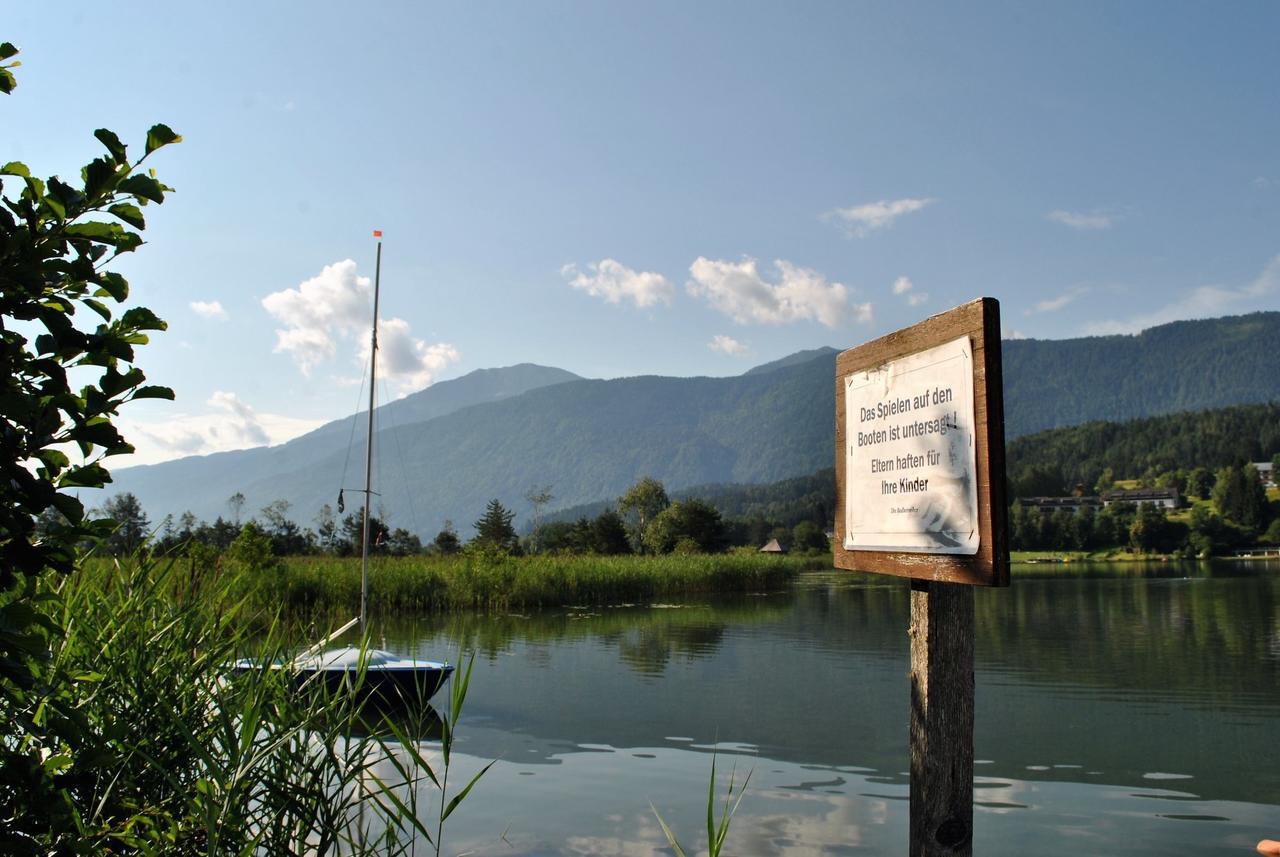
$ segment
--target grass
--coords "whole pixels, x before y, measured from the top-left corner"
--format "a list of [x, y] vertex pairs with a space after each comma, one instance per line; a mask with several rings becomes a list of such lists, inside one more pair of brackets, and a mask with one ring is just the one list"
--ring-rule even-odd
[[1011, 551], [1010, 556], [1012, 564], [1026, 564], [1044, 562], [1078, 563], [1083, 562], [1108, 562], [1115, 563], [1160, 561], [1184, 558], [1161, 554], [1145, 554], [1135, 553], [1116, 547], [1091, 552], [1083, 551]]
[[[730, 554], [602, 557], [588, 556], [478, 556], [375, 558], [370, 562], [369, 610], [383, 613], [400, 612], [509, 611], [573, 605], [593, 606], [626, 603], [644, 603], [671, 597], [700, 594], [757, 592], [781, 589], [805, 569], [831, 567], [829, 556], [810, 558]], [[282, 605], [296, 612], [357, 611], [360, 597], [360, 572], [357, 560], [326, 557], [287, 558], [276, 567], [261, 569], [235, 567], [232, 572], [252, 604]]]
[[[140, 560], [92, 564], [63, 579], [44, 581], [41, 601], [54, 607], [35, 684], [18, 692], [3, 742], [13, 764], [24, 759], [50, 773], [40, 794], [7, 795], [30, 803], [27, 812], [5, 810], [0, 850], [7, 854], [401, 854], [440, 849], [444, 817], [455, 810], [474, 782], [445, 804], [449, 747], [461, 711], [469, 669], [454, 683], [449, 717], [405, 718], [368, 707], [357, 686], [354, 692], [297, 687], [286, 670], [257, 670], [231, 678], [228, 665], [250, 645], [266, 660], [287, 659], [291, 652], [278, 624], [252, 630], [243, 618], [245, 604], [235, 580], [212, 567]], [[445, 812], [428, 827], [416, 805], [420, 782], [436, 783]], [[418, 747], [444, 730], [445, 766], [432, 769]], [[408, 762], [395, 762], [396, 777], [386, 778], [386, 764], [407, 747], [415, 748]]]

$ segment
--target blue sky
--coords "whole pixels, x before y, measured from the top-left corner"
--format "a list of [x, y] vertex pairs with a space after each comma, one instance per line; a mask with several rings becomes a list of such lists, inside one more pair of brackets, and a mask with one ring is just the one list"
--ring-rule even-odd
[[1280, 308], [1280, 7], [1273, 3], [870, 4], [283, 3], [23, 5], [7, 10], [3, 38], [22, 48], [18, 90], [0, 104], [0, 158], [24, 160], [38, 174], [70, 174], [98, 152], [92, 129], [105, 126], [137, 144], [151, 123], [166, 122], [186, 138], [155, 160], [159, 175], [178, 192], [149, 216], [148, 244], [122, 266], [137, 299], [171, 323], [139, 357], [151, 379], [175, 387], [179, 401], [133, 407], [124, 422], [144, 461], [277, 441], [356, 409], [374, 254], [371, 229], [383, 229], [388, 396], [481, 368], [537, 361], [590, 376], [730, 374], [807, 347], [850, 347], [983, 294], [1001, 299], [1006, 335], [1051, 338], [1132, 331], [1166, 321]]

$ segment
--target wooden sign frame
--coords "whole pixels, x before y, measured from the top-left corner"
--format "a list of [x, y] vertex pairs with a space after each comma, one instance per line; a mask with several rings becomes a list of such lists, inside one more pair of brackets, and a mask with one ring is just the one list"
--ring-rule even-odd
[[[837, 568], [898, 576], [919, 580], [990, 586], [1009, 586], [1009, 561], [1004, 440], [1003, 394], [999, 302], [992, 298], [981, 298], [839, 354], [836, 363], [836, 472], [837, 488], [834, 563]], [[846, 549], [846, 378], [957, 340], [967, 336], [972, 349], [974, 428], [978, 525], [978, 547], [975, 555]]]

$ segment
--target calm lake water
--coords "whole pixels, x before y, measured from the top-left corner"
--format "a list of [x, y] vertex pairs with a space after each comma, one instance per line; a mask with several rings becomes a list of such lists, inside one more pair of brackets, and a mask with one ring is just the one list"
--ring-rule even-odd
[[[391, 648], [455, 660], [460, 647], [477, 651], [471, 692], [459, 731], [457, 770], [467, 775], [489, 759], [499, 760], [446, 825], [446, 851], [496, 855], [669, 854], [652, 802], [689, 851], [705, 849], [705, 806], [714, 748], [719, 773], [752, 774], [725, 851], [742, 855], [903, 854], [907, 845], [908, 585], [891, 579], [833, 572], [807, 575], [790, 591], [729, 600], [555, 611], [533, 615], [403, 620], [385, 626]], [[1011, 589], [977, 592], [975, 854], [1249, 855], [1260, 837], [1280, 838], [1280, 564], [1235, 563], [1228, 565], [1054, 566], [1051, 572], [1017, 572]]]

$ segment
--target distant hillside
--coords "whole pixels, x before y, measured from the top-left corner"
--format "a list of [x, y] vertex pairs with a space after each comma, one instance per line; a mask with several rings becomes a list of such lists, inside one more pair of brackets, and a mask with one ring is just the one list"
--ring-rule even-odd
[[1013, 340], [1003, 342], [1007, 438], [1056, 427], [1074, 425], [1093, 420], [1124, 420], [1145, 416], [1280, 399], [1280, 374], [1276, 355], [1280, 354], [1280, 311], [1216, 319], [1176, 322], [1148, 329], [1139, 334], [1059, 340]]
[[[787, 526], [806, 520], [830, 521], [835, 512], [835, 472], [833, 467], [826, 467], [812, 474], [763, 484], [719, 483], [699, 485], [671, 492], [671, 500], [695, 498], [711, 503], [725, 518], [761, 518]], [[544, 517], [548, 521], [558, 520], [573, 521], [582, 517], [593, 518], [609, 507], [616, 506], [616, 497], [605, 501], [565, 508]], [[530, 524], [524, 530], [531, 530]]]
[[[107, 494], [129, 491], [144, 499], [144, 507], [156, 521], [165, 514], [177, 514], [189, 510], [205, 520], [228, 514], [227, 499], [253, 481], [269, 480], [276, 475], [310, 467], [313, 463], [338, 453], [345, 454], [350, 442], [362, 449], [366, 435], [366, 415], [356, 415], [329, 423], [286, 444], [184, 458], [159, 464], [113, 470], [113, 483], [107, 486]], [[469, 406], [498, 401], [538, 388], [581, 378], [565, 370], [526, 363], [508, 367], [475, 371], [456, 379], [437, 383], [419, 392], [378, 408], [375, 417], [377, 427], [419, 424]], [[300, 523], [307, 524], [320, 506], [296, 510]], [[253, 513], [271, 499], [260, 504], [246, 503], [246, 514]], [[331, 477], [336, 493], [341, 466]], [[296, 507], [295, 499], [280, 493], [275, 499], [289, 499]]]
[[[379, 431], [381, 502], [393, 523], [433, 536], [445, 518], [453, 518], [463, 535], [495, 496], [524, 518], [528, 508], [522, 496], [534, 485], [551, 485], [559, 506], [614, 498], [642, 473], [661, 479], [671, 490], [709, 482], [765, 482], [816, 470], [830, 462], [834, 397], [833, 369], [828, 357], [826, 367], [803, 364], [766, 373], [725, 378], [668, 378], [651, 376], [604, 381], [578, 380], [543, 387], [494, 403], [474, 405], [428, 421]], [[122, 471], [114, 489], [135, 492], [153, 519], [190, 508], [201, 519], [227, 513], [226, 499], [237, 490], [246, 496], [246, 514], [280, 498], [288, 500], [298, 521], [308, 523], [322, 504], [335, 501], [346, 448], [302, 461], [287, 473], [221, 465], [213, 455], [208, 465], [219, 477], [213, 488], [182, 477], [182, 470], [198, 463], [190, 460]], [[146, 471], [147, 481], [133, 478], [136, 471]]]
[[832, 358], [839, 353], [837, 349], [830, 347], [824, 347], [797, 352], [780, 359], [751, 368], [744, 374], [751, 375], [763, 374], [792, 366], [810, 362], [823, 357], [828, 357]]
[[1109, 467], [1115, 479], [1136, 479], [1144, 476], [1203, 467], [1213, 469], [1242, 462], [1269, 461], [1280, 449], [1280, 404], [1269, 403], [1151, 417], [1125, 422], [1092, 422], [1079, 426], [1055, 429], [1020, 438], [1007, 445], [1007, 468], [1014, 494], [1024, 496], [1066, 494], [1078, 483], [1091, 493], [1101, 474]]
[[[730, 378], [636, 378], [585, 380], [546, 367], [513, 367], [438, 384], [400, 403], [380, 420], [381, 502], [392, 522], [431, 537], [449, 517], [466, 537], [488, 500], [496, 497], [517, 513], [517, 527], [526, 524], [529, 510], [523, 496], [534, 486], [550, 486], [555, 498], [548, 512], [584, 504], [610, 502], [642, 475], [661, 479], [670, 492], [716, 483], [762, 483], [807, 476], [834, 464], [834, 349], [819, 349], [778, 360]], [[1046, 428], [1103, 419], [1116, 420], [1226, 405], [1280, 400], [1280, 378], [1274, 355], [1280, 352], [1280, 312], [1170, 324], [1136, 335], [1054, 341], [1016, 340], [1003, 343], [1008, 440]], [[112, 491], [135, 492], [153, 520], [189, 509], [206, 520], [227, 512], [226, 498], [238, 491], [246, 494], [246, 515], [279, 498], [290, 501], [294, 518], [306, 526], [323, 503], [335, 501], [351, 422], [340, 421], [281, 447], [223, 454], [119, 471]]]

